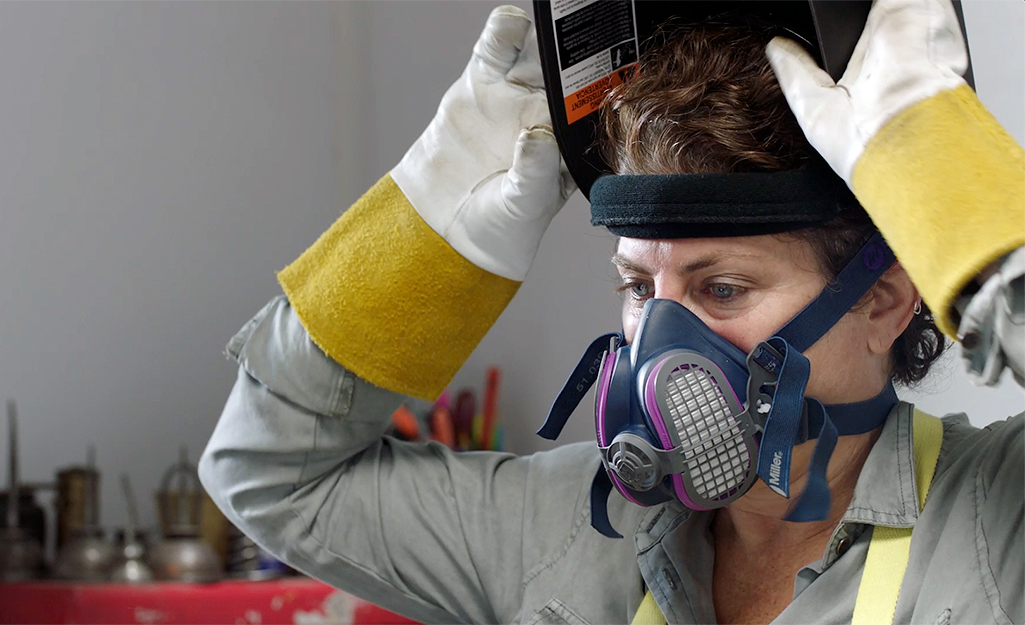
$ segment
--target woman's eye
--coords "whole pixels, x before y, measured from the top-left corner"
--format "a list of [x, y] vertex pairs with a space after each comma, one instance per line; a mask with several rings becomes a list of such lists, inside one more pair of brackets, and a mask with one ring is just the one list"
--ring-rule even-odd
[[643, 283], [639, 283], [631, 286], [631, 293], [635, 298], [640, 299], [645, 299], [651, 296], [651, 289], [650, 285]]
[[734, 285], [722, 283], [716, 283], [708, 286], [707, 289], [710, 294], [716, 299], [726, 301], [731, 300], [741, 295], [745, 290], [744, 288]]
[[650, 284], [643, 282], [625, 282], [618, 290], [619, 292], [628, 294], [633, 300], [643, 300], [651, 297], [652, 291], [652, 287]]

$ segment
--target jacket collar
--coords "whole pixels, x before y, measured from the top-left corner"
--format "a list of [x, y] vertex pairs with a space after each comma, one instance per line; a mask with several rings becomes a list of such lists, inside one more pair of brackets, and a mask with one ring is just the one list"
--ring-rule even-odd
[[900, 401], [894, 408], [884, 424], [879, 437], [869, 454], [858, 478], [852, 500], [840, 524], [855, 523], [903, 528], [913, 527], [919, 517], [918, 498], [914, 465], [913, 434], [913, 405]]

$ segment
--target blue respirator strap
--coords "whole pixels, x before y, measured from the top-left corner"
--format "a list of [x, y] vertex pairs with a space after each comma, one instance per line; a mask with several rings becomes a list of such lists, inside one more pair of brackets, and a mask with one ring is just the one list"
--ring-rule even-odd
[[[899, 401], [892, 383], [887, 383], [886, 387], [876, 396], [864, 401], [846, 404], [831, 404], [823, 408], [823, 415], [828, 414], [836, 426], [839, 435], [852, 435], [866, 433], [878, 427], [885, 419], [894, 405]], [[819, 414], [809, 407], [808, 424], [809, 433], [817, 432], [820, 427]], [[817, 401], [809, 398], [808, 402]], [[809, 439], [814, 437], [813, 433]]]
[[782, 338], [774, 337], [766, 341], [783, 356], [778, 378], [770, 409], [766, 417], [759, 449], [756, 473], [768, 486], [783, 497], [789, 497], [789, 480], [792, 450], [802, 423], [805, 389], [810, 373], [810, 361], [799, 351], [791, 347]]
[[824, 407], [817, 400], [809, 399], [807, 405], [810, 420], [818, 421], [819, 425], [811, 431], [817, 431], [816, 443], [808, 471], [808, 479], [802, 494], [789, 511], [784, 520], [799, 522], [819, 521], [828, 518], [831, 501], [831, 495], [826, 475], [829, 460], [838, 440], [838, 432]]
[[603, 465], [599, 466], [592, 483], [590, 507], [591, 511], [591, 526], [605, 536], [611, 538], [623, 538], [623, 536], [614, 529], [608, 516], [607, 501], [614, 487], [606, 469]]
[[803, 352], [809, 348], [842, 318], [889, 268], [897, 260], [880, 233], [876, 232], [836, 277], [818, 296], [774, 334], [782, 338], [794, 349]]
[[614, 352], [617, 346], [623, 342], [623, 335], [619, 333], [608, 333], [600, 336], [590, 344], [552, 405], [545, 421], [536, 433], [549, 440], [556, 440], [561, 433], [569, 417], [595, 382], [598, 376], [601, 363], [606, 353]]

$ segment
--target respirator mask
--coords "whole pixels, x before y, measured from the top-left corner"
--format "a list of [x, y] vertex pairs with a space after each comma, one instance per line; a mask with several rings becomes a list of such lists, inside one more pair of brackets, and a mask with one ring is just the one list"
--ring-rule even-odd
[[613, 488], [638, 505], [649, 506], [675, 500], [696, 511], [724, 507], [744, 495], [758, 478], [783, 497], [789, 497], [791, 452], [795, 445], [817, 438], [805, 489], [789, 510], [787, 520], [808, 521], [825, 519], [831, 500], [824, 473], [838, 436], [868, 432], [882, 424], [897, 399], [891, 384], [875, 398], [854, 404], [825, 406], [804, 394], [811, 367], [802, 353], [826, 333], [868, 290], [895, 260], [881, 236], [875, 234], [822, 293], [778, 331], [747, 354], [716, 334], [686, 308], [672, 300], [651, 299], [645, 304], [633, 343], [626, 345], [622, 334], [606, 334], [593, 341], [556, 400], [538, 435], [554, 440], [581, 399], [595, 383], [595, 426], [602, 463], [591, 488], [592, 525], [606, 536], [620, 537], [607, 518], [607, 498]]

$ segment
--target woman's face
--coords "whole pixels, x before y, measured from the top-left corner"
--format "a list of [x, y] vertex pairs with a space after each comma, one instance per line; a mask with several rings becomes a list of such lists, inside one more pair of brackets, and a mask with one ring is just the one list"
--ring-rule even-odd
[[[763, 235], [746, 237], [657, 240], [621, 238], [612, 260], [620, 273], [623, 304], [623, 325], [627, 340], [632, 342], [645, 301], [652, 298], [671, 299], [683, 305], [715, 332], [748, 354], [760, 341], [767, 339], [820, 293], [827, 281], [809, 245], [798, 238]], [[822, 339], [805, 352], [811, 363], [811, 374], [806, 394], [828, 404], [858, 401], [872, 397], [882, 389], [887, 377], [887, 360], [869, 348], [868, 334], [871, 315], [859, 311], [848, 312]]]

